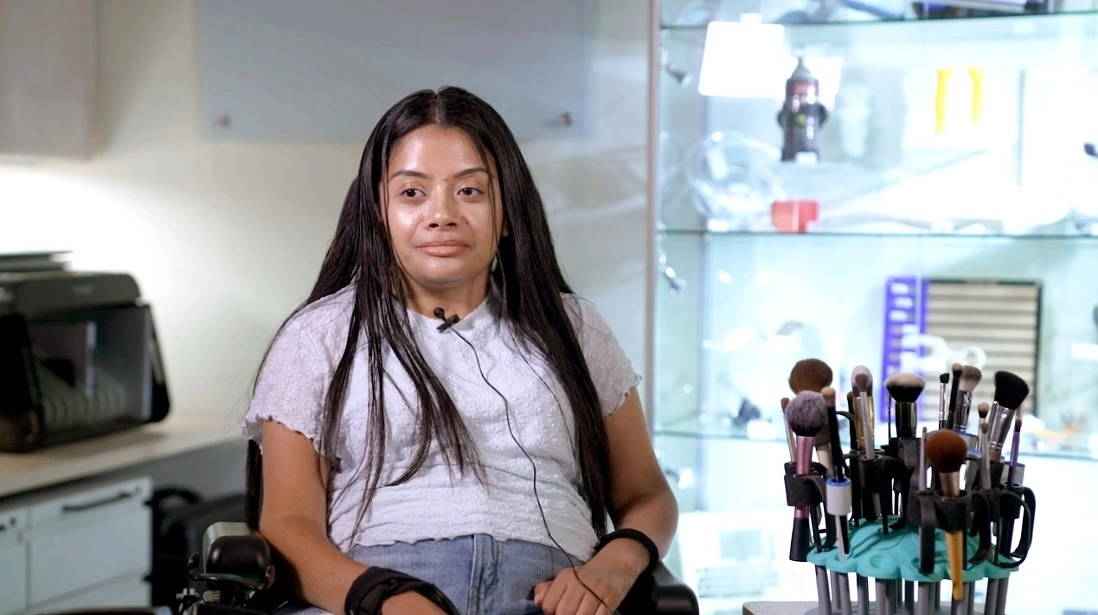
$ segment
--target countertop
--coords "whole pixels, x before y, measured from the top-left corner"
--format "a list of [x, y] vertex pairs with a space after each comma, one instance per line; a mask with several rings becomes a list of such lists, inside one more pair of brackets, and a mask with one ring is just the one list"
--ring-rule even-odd
[[21, 454], [0, 454], [0, 498], [44, 487], [125, 468], [237, 440], [242, 440], [237, 421], [223, 416], [178, 414], [170, 414], [164, 421], [93, 439], [45, 448], [40, 451]]
[[[742, 611], [743, 615], [818, 615], [817, 602], [776, 602], [760, 601], [744, 603]], [[944, 600], [938, 613], [946, 615], [950, 612], [950, 601]], [[978, 603], [975, 607], [975, 615], [981, 615], [983, 605]], [[871, 603], [869, 613], [876, 613], [875, 603]], [[857, 613], [856, 606], [853, 612]]]

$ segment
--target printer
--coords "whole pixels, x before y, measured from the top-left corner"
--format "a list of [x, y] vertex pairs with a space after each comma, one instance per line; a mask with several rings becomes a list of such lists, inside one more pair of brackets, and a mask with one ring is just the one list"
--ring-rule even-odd
[[136, 280], [128, 274], [76, 271], [61, 269], [6, 271], [0, 266], [0, 452], [29, 452], [53, 445], [96, 437], [164, 419], [170, 410], [168, 391], [150, 307], [142, 301]]

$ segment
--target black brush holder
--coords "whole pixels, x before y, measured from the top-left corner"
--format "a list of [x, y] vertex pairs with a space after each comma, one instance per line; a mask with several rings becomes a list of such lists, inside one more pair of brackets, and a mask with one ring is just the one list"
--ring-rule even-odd
[[[993, 514], [992, 519], [996, 521], [997, 528], [995, 564], [1003, 568], [1016, 568], [1025, 560], [1031, 545], [1036, 502], [1034, 492], [1027, 487], [1018, 486], [1009, 488], [992, 489], [986, 496]], [[1018, 546], [1013, 546], [1014, 525], [1021, 518]], [[1010, 557], [1014, 560], [1004, 560], [1003, 557]]]
[[825, 543], [829, 545], [834, 542], [834, 524], [830, 515], [826, 515], [826, 537], [821, 539], [816, 509], [825, 503], [825, 482], [826, 468], [821, 464], [813, 462], [809, 475], [796, 475], [796, 466], [791, 462], [785, 462], [785, 485], [787, 505], [797, 508], [804, 508], [810, 511], [810, 516], [803, 518], [795, 518], [791, 538], [789, 559], [793, 561], [807, 561], [808, 554], [814, 544], [820, 549], [824, 548]]
[[966, 553], [966, 559], [970, 565], [985, 561], [991, 549], [989, 505], [984, 493], [963, 491], [959, 496], [953, 497], [929, 490], [913, 490], [906, 516], [908, 522], [918, 529], [920, 546], [919, 567], [921, 573], [928, 574], [934, 570], [936, 530], [947, 532], [958, 531], [979, 537], [977, 549], [970, 558]]

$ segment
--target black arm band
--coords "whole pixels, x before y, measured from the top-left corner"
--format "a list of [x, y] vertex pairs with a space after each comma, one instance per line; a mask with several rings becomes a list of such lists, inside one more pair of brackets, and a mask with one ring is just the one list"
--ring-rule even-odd
[[397, 571], [373, 565], [354, 580], [345, 599], [344, 611], [346, 615], [380, 615], [382, 602], [390, 596], [410, 591], [419, 593], [448, 613], [458, 615], [456, 608], [448, 598], [435, 586], [425, 581]]
[[644, 571], [645, 574], [651, 573], [656, 567], [660, 560], [659, 552], [654, 542], [646, 535], [641, 531], [629, 528], [625, 528], [616, 530], [605, 535], [599, 542], [596, 550], [600, 550], [607, 544], [613, 540], [621, 538], [626, 538], [634, 540], [641, 544], [648, 553], [649, 561], [647, 566]]

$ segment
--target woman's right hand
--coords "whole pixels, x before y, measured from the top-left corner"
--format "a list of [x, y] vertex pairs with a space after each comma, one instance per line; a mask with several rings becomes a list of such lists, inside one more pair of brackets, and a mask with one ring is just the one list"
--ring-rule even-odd
[[416, 591], [407, 591], [387, 598], [383, 601], [381, 607], [381, 615], [448, 615], [445, 611]]

